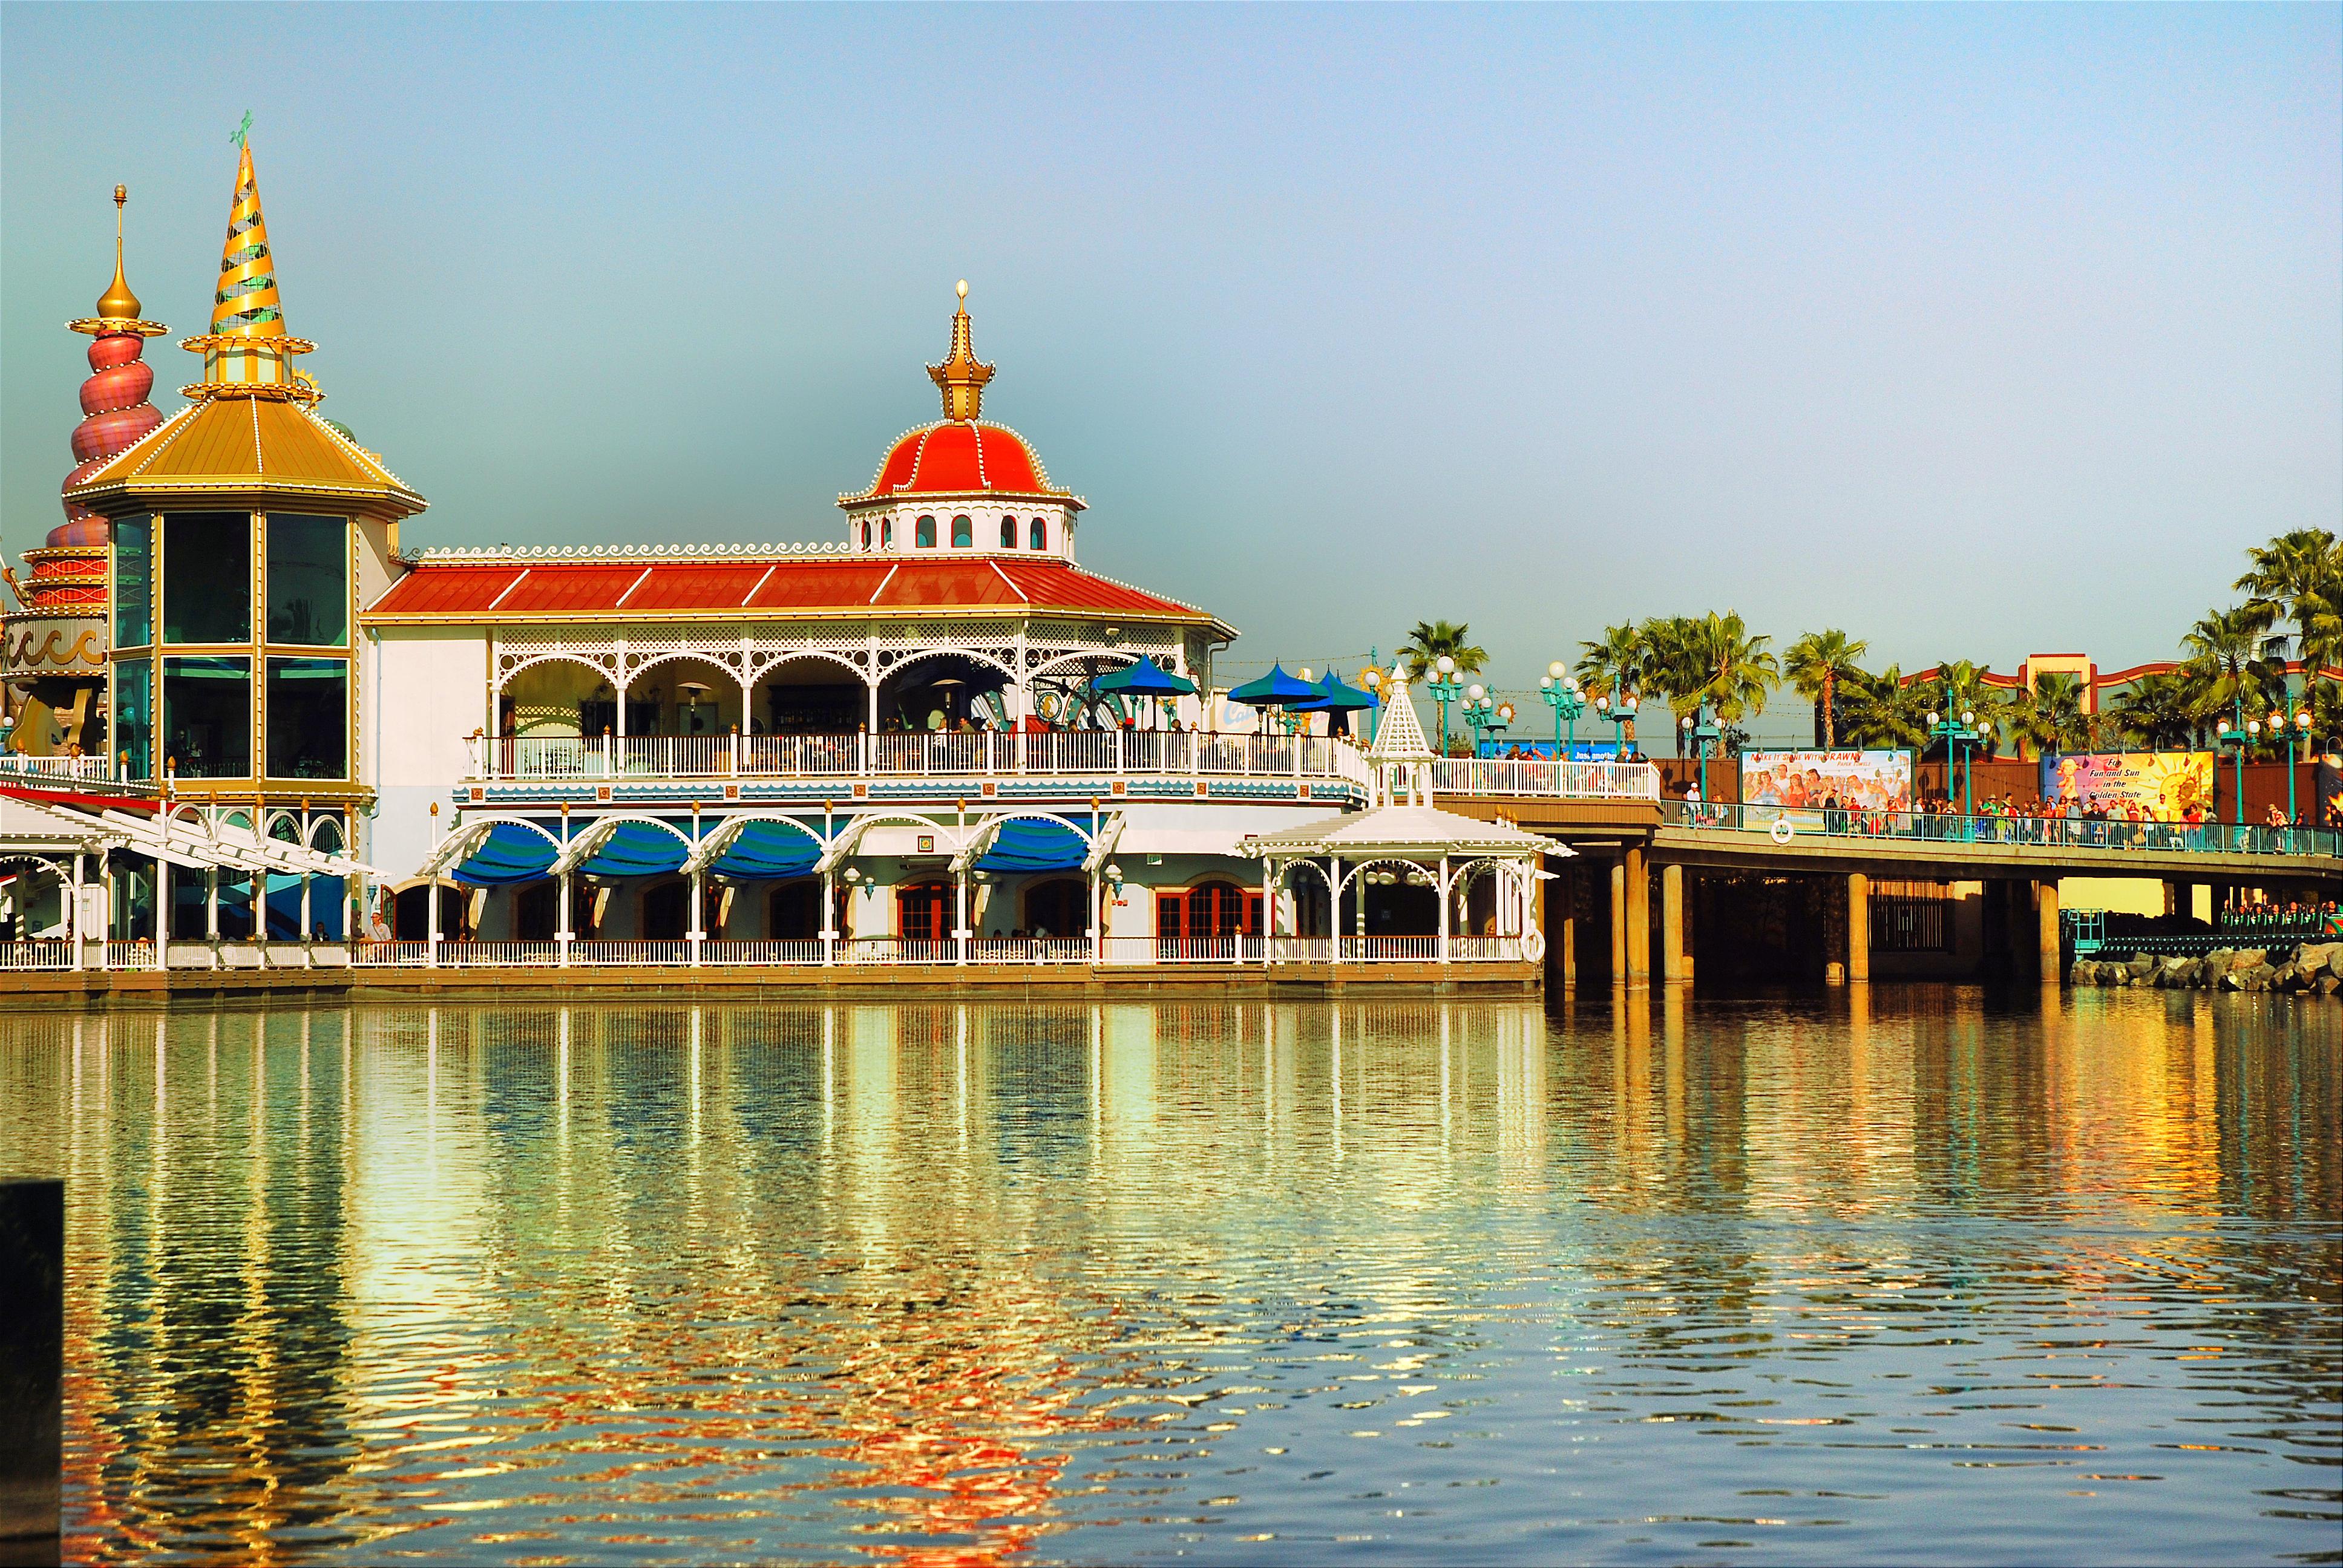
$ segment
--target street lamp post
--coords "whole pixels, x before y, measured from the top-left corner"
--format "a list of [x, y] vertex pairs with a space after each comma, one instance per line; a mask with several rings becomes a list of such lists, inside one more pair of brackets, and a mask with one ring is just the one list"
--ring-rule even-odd
[[1721, 731], [1708, 718], [1704, 708], [1696, 708], [1694, 714], [1684, 717], [1680, 721], [1680, 727], [1697, 745], [1699, 788], [1704, 804], [1708, 800], [1708, 789], [1705, 769], [1710, 742], [1721, 739]]
[[1630, 691], [1622, 694], [1615, 706], [1608, 695], [1598, 696], [1595, 702], [1598, 717], [1613, 724], [1614, 731], [1614, 759], [1624, 759], [1624, 729], [1634, 721], [1638, 707], [1637, 693]]
[[1427, 689], [1437, 703], [1440, 716], [1441, 750], [1445, 753], [1449, 738], [1449, 706], [1462, 696], [1463, 685], [1457, 678], [1455, 661], [1452, 656], [1443, 654], [1435, 659], [1433, 678], [1426, 683]]
[[1512, 704], [1501, 704], [1478, 683], [1468, 689], [1463, 707], [1463, 716], [1474, 735], [1476, 755], [1481, 745], [1509, 727], [1514, 714]]
[[[2232, 748], [2234, 760], [2233, 779], [2237, 824], [2242, 827], [2246, 821], [2243, 783], [2243, 768], [2246, 753], [2252, 742], [2247, 728], [2240, 727], [2241, 699], [2233, 699], [2233, 714], [2230, 727], [2218, 732], [2216, 737], [2217, 747]], [[2250, 727], [2251, 731], [2258, 733], [2259, 726], [2257, 722]]]
[[1941, 716], [1932, 710], [1926, 715], [1931, 738], [1941, 739], [1946, 743], [1948, 768], [1955, 761], [1955, 746], [1961, 749], [1958, 760], [1963, 782], [1962, 814], [1965, 819], [1974, 816], [1973, 786], [1973, 753], [1984, 739], [1976, 727], [1976, 716], [1973, 710], [1965, 709], [1956, 716], [1948, 713]]
[[1379, 731], [1383, 680], [1381, 671], [1371, 663], [1363, 677], [1363, 683], [1369, 695], [1376, 699], [1375, 707], [1370, 711], [1368, 744], [1373, 745]]
[[[2268, 719], [2269, 732], [2281, 740], [2288, 787], [2288, 819], [2290, 824], [2296, 820], [2298, 810], [2296, 746], [2295, 738], [2285, 735], [2289, 717], [2281, 709], [2273, 709]], [[2306, 747], [2311, 717], [2307, 708], [2293, 714], [2292, 722], [2296, 735], [2303, 737]]]
[[[1562, 661], [1554, 661], [1540, 683], [1542, 699], [1554, 710], [1556, 748], [1561, 759], [1566, 760], [1574, 748], [1574, 721], [1585, 709], [1584, 695], [1575, 678], [1568, 674]], [[1565, 750], [1564, 733], [1565, 725], [1570, 731]]]

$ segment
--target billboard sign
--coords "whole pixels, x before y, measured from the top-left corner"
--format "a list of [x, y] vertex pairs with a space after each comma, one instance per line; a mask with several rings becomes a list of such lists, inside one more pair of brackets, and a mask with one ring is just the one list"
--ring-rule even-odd
[[2070, 799], [2088, 809], [2095, 804], [2115, 817], [2126, 817], [2135, 806], [2148, 820], [2180, 820], [2193, 806], [2209, 817], [2214, 811], [2214, 754], [2207, 751], [2051, 754], [2041, 759], [2040, 794], [2044, 801], [2061, 810]]
[[1745, 751], [1741, 754], [1741, 795], [1747, 824], [1762, 828], [1783, 817], [1801, 829], [1818, 830], [1825, 827], [1824, 809], [1832, 801], [1841, 810], [1905, 812], [1913, 809], [1914, 754], [1900, 749]]

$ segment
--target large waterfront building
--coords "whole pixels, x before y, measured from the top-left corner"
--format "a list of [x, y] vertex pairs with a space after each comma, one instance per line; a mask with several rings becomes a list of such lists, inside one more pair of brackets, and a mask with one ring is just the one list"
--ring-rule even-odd
[[[389, 961], [469, 954], [488, 961], [1188, 960], [1266, 953], [1269, 934], [1431, 944], [1467, 936], [1535, 958], [1534, 875], [1551, 840], [1430, 810], [1422, 795], [1429, 757], [1410, 709], [1378, 756], [1289, 713], [1244, 735], [1212, 729], [1212, 659], [1238, 633], [1207, 610], [1088, 570], [1076, 558], [1084, 500], [1057, 482], [1024, 437], [983, 417], [994, 367], [977, 359], [964, 284], [933, 383], [941, 415], [895, 437], [828, 539], [787, 545], [403, 549], [398, 529], [425, 499], [318, 407], [325, 392], [296, 362], [314, 346], [287, 333], [249, 147], [242, 150], [209, 331], [185, 343], [204, 367], [167, 419], [146, 404], [145, 323], [120, 276], [91, 322], [94, 397], [66, 489], [68, 548], [110, 568], [80, 613], [95, 624], [80, 720], [101, 744], [67, 761], [68, 788], [13, 805], [103, 886], [109, 936], [156, 939], [154, 960], [220, 965], [247, 948], [368, 938]], [[1339, 842], [1327, 830], [1389, 797], [1398, 816]]]

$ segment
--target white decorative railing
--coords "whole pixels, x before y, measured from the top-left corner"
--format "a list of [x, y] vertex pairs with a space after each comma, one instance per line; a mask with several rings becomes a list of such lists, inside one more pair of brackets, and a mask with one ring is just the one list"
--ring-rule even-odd
[[0, 970], [66, 970], [73, 967], [72, 942], [58, 939], [31, 939], [0, 941]]
[[488, 781], [583, 780], [699, 778], [964, 777], [1143, 775], [1341, 779], [1364, 784], [1369, 770], [1356, 749], [1345, 740], [1325, 737], [1204, 734], [1192, 731], [1071, 731], [739, 736], [472, 738], [471, 779]]
[[105, 781], [112, 779], [112, 764], [105, 756], [33, 756], [0, 749], [0, 779], [12, 776], [33, 779]]
[[1646, 762], [1487, 759], [1443, 759], [1432, 764], [1434, 793], [1562, 799], [1626, 799], [1659, 801], [1661, 781], [1657, 769]]

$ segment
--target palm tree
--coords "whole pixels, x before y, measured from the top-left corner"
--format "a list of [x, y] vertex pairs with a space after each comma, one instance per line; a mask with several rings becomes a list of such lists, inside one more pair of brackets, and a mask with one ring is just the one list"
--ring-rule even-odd
[[[1695, 640], [1697, 622], [1683, 617], [1648, 618], [1639, 629], [1639, 683], [1644, 694], [1659, 693], [1667, 697], [1673, 717], [1679, 720], [1696, 704], [1694, 696], [1705, 678]], [[1684, 754], [1684, 733], [1680, 724], [1670, 727], [1678, 757]]]
[[1488, 658], [1484, 648], [1469, 644], [1469, 624], [1440, 621], [1416, 623], [1397, 653], [1407, 661], [1409, 679], [1420, 679], [1435, 666], [1438, 658], [1444, 655], [1452, 659], [1457, 674], [1472, 674], [1481, 671]]
[[1941, 715], [1951, 719], [1966, 712], [1974, 715], [1975, 727], [1988, 743], [1987, 749], [1997, 749], [2002, 722], [2011, 706], [2008, 699], [1985, 680], [1990, 670], [1967, 659], [1939, 661], [1930, 696], [1931, 707], [1939, 707]]
[[1721, 616], [1713, 611], [1687, 624], [1686, 650], [1689, 671], [1701, 678], [1691, 696], [1713, 708], [1721, 723], [1734, 723], [1762, 713], [1769, 695], [1782, 680], [1778, 658], [1770, 649], [1771, 636], [1750, 634], [1741, 615], [1730, 609]]
[[2187, 680], [2177, 672], [2145, 675], [2115, 699], [2111, 714], [2125, 739], [2148, 750], [2187, 748], [2193, 742], [2198, 721], [2191, 709]]
[[2273, 661], [2283, 650], [2286, 638], [2268, 635], [2278, 613], [2270, 602], [2251, 600], [2227, 611], [2214, 610], [2194, 626], [2183, 639], [2184, 667], [2192, 711], [2202, 720], [2218, 725], [2247, 710], [2258, 714], [2283, 680], [2283, 666]]
[[[1600, 640], [1581, 642], [1582, 654], [1574, 670], [1590, 699], [1602, 699], [1615, 706], [1623, 694], [1640, 693], [1645, 663], [1645, 651], [1639, 629], [1630, 623], [1606, 628]], [[1635, 739], [1633, 720], [1625, 724], [1623, 739], [1631, 749]]]
[[2250, 605], [2267, 608], [2292, 624], [2294, 651], [2305, 666], [2307, 693], [2319, 684], [2318, 671], [2343, 653], [2343, 545], [2326, 528], [2299, 528], [2247, 551], [2252, 568], [2234, 584], [2235, 589], [2251, 594]]
[[2074, 749], [2087, 742], [2090, 725], [2083, 709], [2083, 689], [2080, 677], [2068, 673], [2046, 673], [2037, 676], [2031, 687], [2021, 690], [2007, 709], [2008, 727], [2021, 742], [2033, 746], [2038, 755]]
[[1918, 680], [1906, 685], [1898, 665], [1891, 665], [1875, 677], [1857, 672], [1846, 679], [1844, 739], [1857, 748], [1924, 748], [1928, 740], [1926, 713], [1935, 699], [1931, 688]]
[[1831, 629], [1804, 634], [1785, 654], [1782, 671], [1800, 694], [1815, 703], [1824, 747], [1835, 748], [1836, 688], [1838, 681], [1863, 677], [1858, 662], [1867, 651], [1867, 642], [1851, 641], [1843, 630]]

